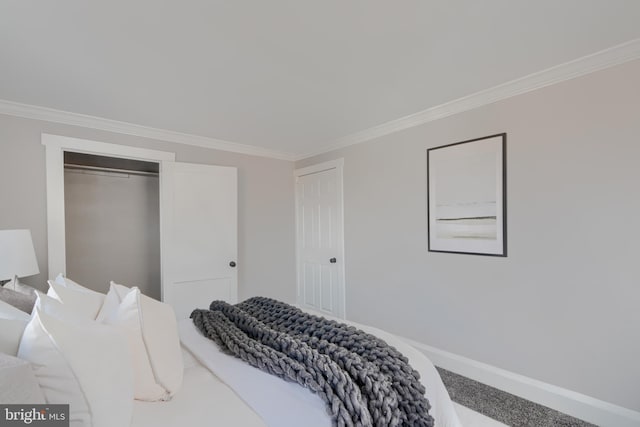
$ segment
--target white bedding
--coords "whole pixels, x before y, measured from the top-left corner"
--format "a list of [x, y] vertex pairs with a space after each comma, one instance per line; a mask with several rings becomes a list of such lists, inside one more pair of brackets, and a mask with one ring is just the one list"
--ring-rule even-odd
[[[178, 323], [179, 331], [183, 346], [191, 352], [197, 360], [230, 388], [250, 407], [257, 413], [266, 425], [272, 427], [331, 427], [331, 420], [326, 411], [324, 402], [319, 397], [297, 384], [284, 381], [250, 366], [235, 357], [222, 353], [214, 342], [202, 335], [188, 318]], [[378, 329], [346, 321], [346, 322], [383, 339], [389, 344], [395, 347], [409, 359], [411, 366], [419, 372], [426, 389], [426, 395], [432, 407], [430, 414], [435, 418], [437, 427], [462, 427], [447, 392], [433, 364], [419, 351], [396, 336]], [[237, 417], [246, 415], [239, 409], [233, 409], [238, 411], [230, 424], [223, 422], [219, 425], [253, 426], [257, 424], [246, 424]], [[203, 404], [213, 417], [217, 418], [218, 401]], [[225, 410], [231, 410], [231, 404], [238, 406], [228, 394], [228, 389], [224, 388], [224, 394]], [[134, 427], [156, 425], [160, 426], [177, 424], [151, 424], [133, 423]], [[187, 379], [189, 368], [185, 373], [185, 382], [183, 389], [189, 387]], [[140, 415], [137, 406], [134, 419]], [[181, 397], [179, 392], [176, 399]]]
[[134, 409], [131, 427], [193, 427], [218, 426], [267, 427], [261, 418], [238, 397], [236, 393], [221, 381], [206, 368], [194, 359], [190, 353], [183, 351], [183, 359], [185, 365], [183, 383], [181, 388], [170, 401], [162, 402], [154, 402], [134, 401]]

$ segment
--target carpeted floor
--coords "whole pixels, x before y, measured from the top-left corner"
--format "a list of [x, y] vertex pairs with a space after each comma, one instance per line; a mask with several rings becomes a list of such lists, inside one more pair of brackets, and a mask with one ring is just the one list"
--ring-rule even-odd
[[441, 368], [437, 368], [448, 391], [453, 401], [473, 410], [512, 427], [595, 427], [594, 425], [569, 416], [554, 410], [467, 378]]

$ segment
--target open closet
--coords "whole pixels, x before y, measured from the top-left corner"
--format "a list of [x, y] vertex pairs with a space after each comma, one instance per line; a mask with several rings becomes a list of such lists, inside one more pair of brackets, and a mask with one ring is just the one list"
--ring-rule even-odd
[[60, 273], [100, 292], [106, 292], [111, 280], [130, 286], [138, 286], [143, 293], [171, 304], [178, 318], [187, 318], [195, 308], [208, 308], [211, 301], [217, 299], [235, 303], [238, 299], [237, 169], [233, 167], [176, 162], [175, 153], [48, 134], [42, 134], [46, 157], [47, 197], [48, 270], [50, 279]]
[[156, 299], [161, 299], [161, 275], [159, 205], [159, 164], [152, 162], [94, 155], [67, 151], [64, 155], [65, 233], [66, 243], [67, 275], [90, 288], [103, 293], [108, 292], [110, 281], [139, 287], [142, 293]]

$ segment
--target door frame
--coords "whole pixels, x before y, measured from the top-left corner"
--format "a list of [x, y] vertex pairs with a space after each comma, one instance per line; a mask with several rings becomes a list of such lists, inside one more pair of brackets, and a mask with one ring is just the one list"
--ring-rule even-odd
[[[64, 152], [68, 151], [73, 152], [159, 163], [159, 195], [162, 199], [163, 175], [163, 163], [175, 161], [175, 153], [101, 142], [78, 138], [42, 133], [41, 142], [45, 146], [46, 180], [47, 214], [48, 260], [48, 271], [49, 279], [60, 273], [66, 276], [66, 258], [64, 172]], [[162, 233], [160, 230], [161, 252], [161, 268], [164, 268], [164, 261], [162, 251]], [[161, 298], [163, 298], [164, 287], [161, 281]], [[162, 209], [160, 208], [160, 221], [162, 221]], [[161, 198], [159, 206], [163, 205]]]
[[344, 158], [336, 159], [312, 165], [294, 170], [295, 217], [296, 255], [296, 304], [303, 305], [301, 298], [301, 288], [302, 284], [300, 263], [301, 259], [301, 236], [299, 232], [300, 219], [299, 216], [300, 201], [298, 195], [297, 186], [298, 178], [303, 176], [335, 169], [336, 173], [337, 198], [340, 205], [337, 210], [338, 242], [338, 259], [342, 262], [336, 263], [339, 286], [337, 293], [339, 299], [338, 304], [338, 312], [335, 317], [346, 319], [346, 290], [345, 269], [346, 263], [344, 241], [344, 195], [343, 180]]

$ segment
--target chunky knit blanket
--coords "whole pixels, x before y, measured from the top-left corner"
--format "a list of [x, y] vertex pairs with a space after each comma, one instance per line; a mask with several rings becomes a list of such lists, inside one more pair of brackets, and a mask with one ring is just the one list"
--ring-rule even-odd
[[325, 402], [334, 426], [370, 426], [383, 427], [406, 426], [434, 426], [434, 420], [429, 414], [430, 405], [424, 395], [425, 390], [419, 379], [419, 374], [409, 366], [408, 359], [382, 340], [348, 325], [309, 314], [285, 303], [262, 297], [255, 297], [233, 306], [220, 300], [212, 302], [209, 310], [196, 310], [190, 315], [196, 327], [206, 336], [213, 340], [225, 351], [266, 372], [299, 384], [318, 394]]

